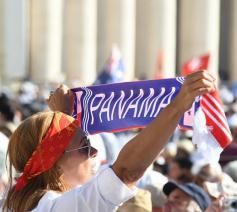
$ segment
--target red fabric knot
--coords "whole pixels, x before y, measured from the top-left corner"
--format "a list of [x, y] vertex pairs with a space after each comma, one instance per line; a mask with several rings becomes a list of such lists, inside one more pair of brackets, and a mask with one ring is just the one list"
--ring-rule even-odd
[[31, 156], [25, 165], [23, 175], [18, 178], [15, 189], [18, 191], [24, 188], [28, 182], [28, 179], [31, 179], [51, 169], [63, 153], [66, 148], [71, 141], [77, 129], [80, 125], [79, 121], [67, 115], [60, 112], [55, 112], [52, 122], [47, 132], [45, 137], [43, 139], [38, 145], [36, 149]]

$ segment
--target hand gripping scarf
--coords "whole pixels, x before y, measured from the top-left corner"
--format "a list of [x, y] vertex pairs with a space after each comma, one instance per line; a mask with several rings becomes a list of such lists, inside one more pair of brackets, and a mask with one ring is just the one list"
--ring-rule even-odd
[[[185, 79], [184, 77], [178, 77], [169, 79], [140, 81], [100, 85], [98, 86], [81, 87], [72, 89], [76, 96], [74, 104], [74, 112], [73, 116], [81, 122], [82, 128], [86, 134], [94, 134], [102, 132], [115, 132], [134, 128], [147, 126], [178, 94]], [[185, 112], [178, 125], [182, 128], [194, 129], [194, 142], [199, 147], [202, 154], [209, 161], [212, 159], [217, 162], [221, 151], [231, 142], [232, 138], [221, 104], [217, 97], [217, 91], [212, 94], [208, 94], [201, 97], [197, 97], [192, 106], [189, 110]], [[216, 151], [209, 151], [214, 149], [218, 150]], [[208, 153], [213, 152], [213, 156]]]
[[16, 185], [15, 190], [18, 191], [24, 188], [27, 184], [29, 180], [36, 176], [37, 176], [53, 167], [54, 165], [63, 153], [75, 134], [77, 128], [80, 127], [80, 123], [73, 118], [67, 115], [60, 112], [55, 112], [53, 119], [49, 128], [45, 136], [41, 142], [40, 142], [30, 158], [27, 162], [24, 168], [23, 174], [18, 178]]

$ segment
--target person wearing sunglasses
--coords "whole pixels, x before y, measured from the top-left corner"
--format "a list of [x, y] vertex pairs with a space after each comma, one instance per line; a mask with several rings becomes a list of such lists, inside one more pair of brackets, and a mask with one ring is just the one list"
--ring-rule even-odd
[[91, 146], [89, 138], [87, 138], [86, 136], [82, 138], [80, 142], [81, 143], [80, 147], [72, 149], [65, 150], [65, 153], [69, 153], [73, 151], [83, 152], [89, 157], [87, 158], [91, 157], [96, 156], [97, 152], [97, 150]]
[[[91, 169], [97, 152], [90, 144], [78, 121], [71, 117], [73, 106], [73, 93], [65, 86], [60, 86], [49, 98], [48, 103], [53, 112], [44, 112], [33, 115], [21, 123], [10, 139], [8, 151], [10, 166], [10, 188], [6, 196], [3, 208], [4, 211], [32, 211], [36, 212], [43, 211], [79, 211], [84, 212], [95, 211], [105, 212], [115, 211], [121, 204], [134, 196], [136, 192], [135, 184], [140, 179], [147, 168], [154, 160], [160, 152], [175, 129], [180, 118], [186, 110], [190, 108], [196, 96], [198, 96], [215, 90], [214, 78], [208, 73], [203, 71], [188, 75], [179, 93], [169, 106], [162, 110], [158, 117], [123, 147], [119, 154], [117, 159], [113, 164], [102, 169], [94, 176]], [[15, 184], [12, 174], [11, 174], [13, 167], [20, 175]]]

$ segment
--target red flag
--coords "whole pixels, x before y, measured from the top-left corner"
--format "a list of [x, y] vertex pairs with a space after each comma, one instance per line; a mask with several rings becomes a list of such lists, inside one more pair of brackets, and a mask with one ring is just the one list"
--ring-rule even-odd
[[204, 54], [202, 55], [197, 57], [193, 57], [192, 59], [185, 63], [183, 67], [181, 75], [185, 76], [194, 72], [205, 69], [206, 70], [208, 70], [208, 67], [210, 55], [208, 54]]
[[161, 50], [159, 50], [156, 61], [155, 74], [154, 78], [157, 79], [163, 79], [164, 77], [164, 52]]

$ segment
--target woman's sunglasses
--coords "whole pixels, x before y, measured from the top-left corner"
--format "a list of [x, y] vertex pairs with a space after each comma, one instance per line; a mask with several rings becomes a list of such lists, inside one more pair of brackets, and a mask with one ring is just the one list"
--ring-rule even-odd
[[65, 149], [65, 153], [67, 153], [78, 150], [78, 152], [84, 152], [82, 153], [87, 154], [88, 158], [91, 157], [95, 157], [97, 153], [97, 150], [91, 146], [90, 141], [87, 137], [83, 137], [80, 142], [80, 143], [84, 142], [84, 145], [80, 147], [72, 149], [66, 150]]

